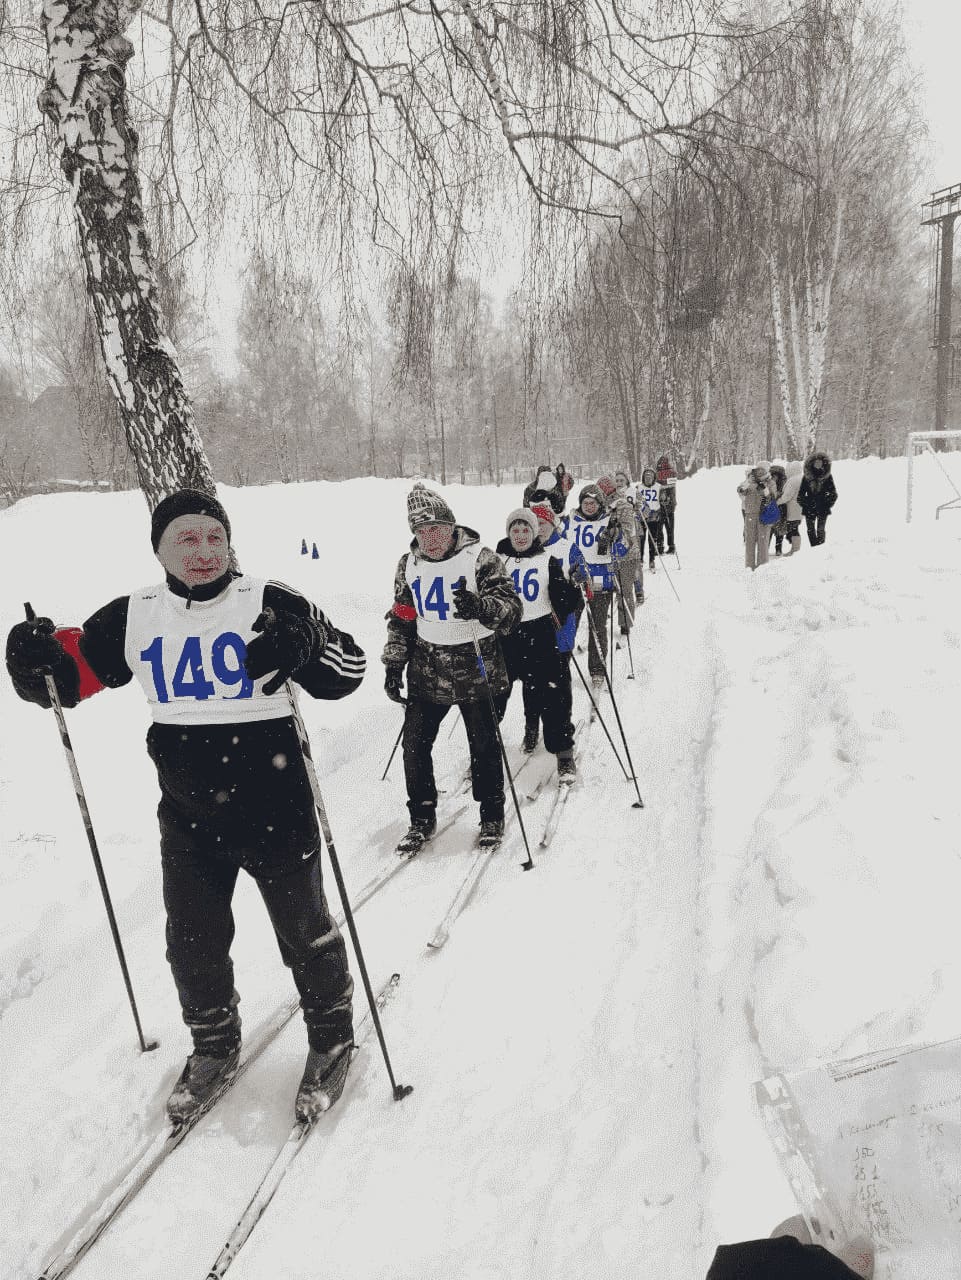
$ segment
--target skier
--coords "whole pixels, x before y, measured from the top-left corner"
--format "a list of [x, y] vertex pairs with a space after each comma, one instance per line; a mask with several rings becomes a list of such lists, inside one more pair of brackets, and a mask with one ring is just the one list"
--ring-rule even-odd
[[811, 454], [803, 464], [803, 479], [800, 486], [797, 499], [805, 519], [809, 543], [812, 547], [823, 544], [825, 540], [826, 521], [837, 500], [837, 491], [831, 472], [831, 461], [826, 453], [819, 451]]
[[677, 476], [676, 471], [667, 455], [662, 455], [658, 460], [656, 466], [656, 480], [661, 487], [660, 500], [667, 545], [665, 554], [675, 554], [675, 515], [677, 503]]
[[[571, 521], [567, 516], [558, 517], [547, 504], [535, 504], [531, 509], [538, 519], [538, 536], [543, 547], [551, 549], [551, 554], [559, 558], [568, 578], [580, 588], [588, 579], [588, 573], [582, 553], [575, 543], [566, 535]], [[579, 621], [584, 607], [584, 595], [578, 589], [570, 611], [566, 616], [557, 615], [562, 624], [557, 636], [558, 650], [569, 666]]]
[[647, 468], [643, 470], [640, 484], [636, 487], [635, 498], [640, 516], [640, 555], [643, 562], [646, 535], [649, 551], [649, 570], [652, 574], [656, 573], [655, 561], [658, 554], [664, 554], [664, 539], [663, 514], [661, 504], [662, 486], [657, 482], [655, 469]]
[[[407, 497], [408, 523], [414, 538], [396, 567], [393, 605], [387, 616], [388, 638], [382, 657], [386, 669], [385, 690], [390, 699], [405, 705], [403, 748], [410, 828], [397, 847], [398, 853], [414, 855], [435, 832], [437, 795], [431, 751], [441, 723], [452, 706], [459, 707], [468, 736], [474, 799], [480, 803], [481, 845], [498, 844], [504, 832], [504, 785], [501, 755], [488, 690], [494, 699], [507, 691], [507, 676], [497, 637], [511, 630], [521, 618], [522, 606], [497, 554], [480, 544], [477, 532], [457, 523], [445, 499], [417, 482]], [[478, 643], [487, 677], [479, 667], [473, 641]], [[407, 699], [402, 692], [406, 667]]]
[[539, 517], [529, 509], [521, 508], [509, 513], [506, 524], [507, 537], [497, 544], [497, 553], [502, 556], [523, 610], [522, 621], [500, 640], [507, 668], [508, 690], [499, 700], [498, 713], [502, 719], [514, 680], [522, 681], [525, 717], [524, 752], [531, 752], [536, 746], [541, 719], [544, 726], [544, 743], [547, 751], [557, 756], [558, 781], [574, 781], [576, 770], [573, 755], [572, 694], [569, 664], [559, 652], [554, 618], [567, 619], [581, 593], [566, 577], [562, 561], [543, 546], [538, 535]]
[[588, 594], [588, 607], [593, 624], [590, 628], [588, 666], [595, 688], [603, 684], [607, 653], [606, 631], [614, 580], [612, 562], [625, 554], [627, 548], [621, 537], [617, 520], [608, 513], [603, 492], [596, 484], [587, 484], [580, 490], [577, 508], [573, 514], [568, 535], [581, 551], [591, 580], [586, 586]]
[[528, 507], [536, 503], [548, 502], [557, 514], [563, 513], [566, 498], [558, 483], [556, 475], [548, 466], [539, 466], [536, 471], [534, 479], [525, 489], [523, 495], [523, 505]]
[[746, 567], [753, 570], [768, 562], [768, 532], [766, 526], [760, 523], [760, 514], [765, 505], [776, 498], [776, 490], [767, 462], [762, 462], [747, 470], [745, 480], [738, 486], [737, 491], [741, 498], [743, 518]]
[[[615, 492], [610, 501], [621, 531], [621, 537], [627, 549], [625, 555], [616, 563], [619, 631], [622, 637], [626, 637], [633, 626], [637, 604], [643, 602], [643, 564], [639, 542], [635, 502], [631, 493], [631, 482], [627, 471], [619, 470], [614, 473]], [[641, 592], [638, 598], [638, 585]]]
[[288, 586], [236, 573], [229, 568], [230, 522], [218, 499], [186, 488], [160, 501], [151, 518], [151, 542], [167, 576], [164, 582], [116, 599], [90, 616], [67, 652], [48, 618], [17, 624], [7, 639], [7, 667], [20, 698], [50, 707], [44, 676], [51, 673], [64, 706], [138, 678], [154, 719], [146, 739], [160, 782], [159, 817], [168, 960], [194, 1047], [166, 1107], [173, 1124], [184, 1123], [204, 1107], [237, 1072], [242, 1027], [229, 951], [234, 931], [231, 901], [240, 869], [253, 876], [269, 913], [284, 962], [292, 971], [307, 1026], [309, 1054], [295, 1104], [297, 1120], [309, 1120], [340, 1097], [353, 1049], [351, 982], [343, 939], [329, 912], [321, 880], [320, 839], [310, 783], [283, 683], [290, 677], [313, 697], [336, 700], [356, 690], [364, 676], [365, 656], [350, 636], [335, 629], [320, 610]]
[[563, 496], [565, 501], [573, 486], [573, 478], [567, 473], [564, 463], [559, 463], [555, 469], [555, 474], [557, 487]]

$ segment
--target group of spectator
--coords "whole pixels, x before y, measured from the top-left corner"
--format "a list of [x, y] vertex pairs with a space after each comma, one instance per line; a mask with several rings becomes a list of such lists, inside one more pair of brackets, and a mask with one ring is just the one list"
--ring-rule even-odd
[[745, 479], [738, 487], [743, 516], [746, 566], [752, 570], [767, 562], [772, 538], [775, 546], [775, 556], [782, 557], [784, 539], [788, 540], [791, 549], [785, 555], [794, 555], [801, 550], [800, 523], [804, 518], [809, 542], [812, 547], [825, 543], [827, 519], [837, 499], [837, 491], [831, 471], [831, 459], [822, 451], [815, 451], [803, 463], [759, 462], [747, 470]]

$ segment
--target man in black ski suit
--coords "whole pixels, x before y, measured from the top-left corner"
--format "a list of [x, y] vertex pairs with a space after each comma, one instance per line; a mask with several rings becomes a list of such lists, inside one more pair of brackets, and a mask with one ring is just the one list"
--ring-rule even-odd
[[8, 636], [6, 660], [18, 696], [49, 708], [45, 674], [53, 675], [62, 704], [70, 708], [97, 691], [140, 680], [153, 716], [146, 743], [160, 782], [159, 818], [168, 958], [194, 1049], [167, 1104], [172, 1123], [189, 1121], [216, 1097], [238, 1068], [241, 1026], [229, 950], [235, 929], [230, 902], [240, 869], [254, 877], [268, 910], [284, 962], [292, 971], [308, 1031], [309, 1053], [295, 1108], [299, 1119], [311, 1119], [340, 1096], [352, 1054], [352, 985], [343, 938], [331, 917], [321, 881], [320, 840], [312, 792], [284, 684], [289, 677], [315, 698], [338, 699], [356, 690], [364, 675], [365, 656], [350, 636], [335, 629], [310, 601], [285, 585], [236, 573], [229, 568], [230, 523], [221, 503], [204, 493], [184, 489], [162, 500], [152, 515], [151, 543], [166, 573], [165, 582], [114, 600], [88, 618], [80, 632], [58, 632], [49, 618], [19, 623]]

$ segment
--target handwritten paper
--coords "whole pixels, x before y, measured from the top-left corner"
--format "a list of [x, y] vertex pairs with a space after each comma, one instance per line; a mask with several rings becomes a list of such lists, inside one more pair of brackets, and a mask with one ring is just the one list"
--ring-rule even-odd
[[755, 1086], [758, 1103], [772, 1143], [815, 1240], [829, 1249], [861, 1233], [872, 1237], [876, 1253], [875, 1280], [929, 1280], [933, 1277], [961, 1277], [961, 1038], [933, 1045], [903, 1047], [766, 1079]]

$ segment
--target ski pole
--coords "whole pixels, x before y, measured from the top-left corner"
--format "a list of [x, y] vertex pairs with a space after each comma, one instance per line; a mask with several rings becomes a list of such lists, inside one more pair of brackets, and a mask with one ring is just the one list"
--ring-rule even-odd
[[[620, 599], [620, 603], [623, 617], [629, 624], [631, 620], [629, 616], [624, 596], [623, 587], [619, 579], [617, 572], [615, 571], [614, 576], [615, 590]], [[630, 672], [627, 678], [631, 680], [635, 680], [635, 674], [632, 649], [630, 638], [630, 625], [625, 630], [625, 634], [629, 656]], [[613, 638], [613, 623], [612, 625], [612, 640]]]
[[[476, 632], [476, 628], [471, 622], [471, 636], [477, 664], [483, 680], [503, 763], [504, 771], [508, 781], [527, 854], [527, 860], [521, 864], [523, 870], [533, 869], [534, 864], [506, 752], [487, 673]], [[466, 586], [466, 578], [462, 577], [454, 585], [455, 590]]]
[[390, 768], [393, 759], [399, 746], [403, 735], [404, 725], [403, 722], [393, 747], [382, 775], [381, 781], [386, 780], [387, 774]]
[[375, 1028], [395, 1100], [400, 1100], [412, 1092], [413, 1086], [397, 1084], [388, 1051], [375, 995], [373, 991], [341, 869], [321, 792], [307, 732], [299, 708], [294, 688], [288, 678], [285, 686], [298, 739], [313, 797], [342, 905], [345, 921], [349, 930]]
[[[83, 787], [65, 720], [63, 709], [52, 674], [48, 673], [44, 677], [49, 700], [55, 716], [92, 856], [135, 1025], [141, 1052], [145, 1053], [157, 1049], [157, 1040], [146, 1041], [144, 1036], [118, 927]], [[36, 615], [30, 603], [25, 603], [24, 607], [27, 620], [31, 622], [36, 621]]]
[[[622, 722], [615, 698], [609, 673], [605, 664], [604, 672], [617, 723], [623, 742], [626, 756], [631, 772], [631, 780], [634, 784], [638, 800], [631, 805], [635, 808], [644, 808], [643, 801], [640, 794], [636, 774]], [[597, 628], [588, 605], [587, 610], [589, 625], [593, 632], [598, 651], [601, 652]]]
[[[651, 533], [650, 527], [648, 523], [641, 507], [638, 507], [637, 512], [641, 519], [646, 529], [648, 538], [652, 547], [657, 549], [657, 545]], [[666, 575], [677, 600], [680, 604], [680, 598], [672, 580], [671, 576], [666, 569], [666, 565], [662, 564], [662, 568]], [[664, 558], [659, 552], [656, 558], [662, 559]]]
[[[568, 655], [573, 663], [593, 709], [602, 727], [618, 763], [622, 770], [625, 780], [629, 781], [630, 777], [621, 759], [587, 680], [572, 648]], [[556, 628], [560, 632], [561, 626], [556, 613], [552, 608], [551, 614]]]

